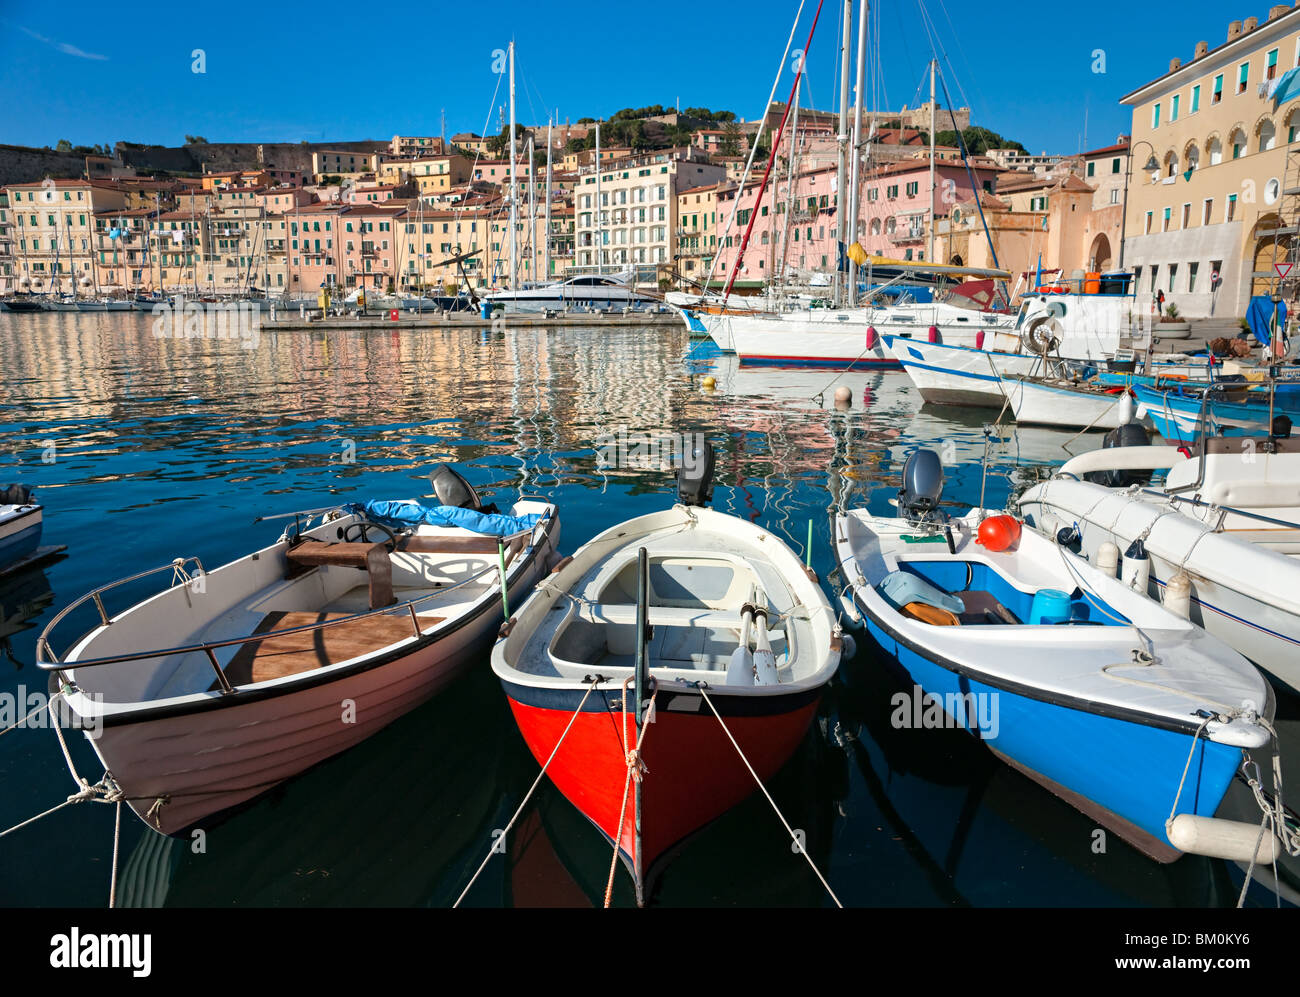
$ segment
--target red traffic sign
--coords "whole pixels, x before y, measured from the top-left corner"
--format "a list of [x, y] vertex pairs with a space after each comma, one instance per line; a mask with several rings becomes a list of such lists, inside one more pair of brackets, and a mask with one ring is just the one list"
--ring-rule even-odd
[[392, 309], [389, 314], [390, 320], [395, 322], [399, 320], [399, 309]]
[[1292, 263], [1288, 262], [1286, 263], [1275, 263], [1274, 268], [1280, 278], [1286, 279], [1293, 267]]

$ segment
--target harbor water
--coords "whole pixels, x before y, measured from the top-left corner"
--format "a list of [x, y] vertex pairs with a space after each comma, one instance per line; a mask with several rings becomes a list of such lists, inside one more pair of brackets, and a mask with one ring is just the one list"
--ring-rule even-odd
[[[940, 451], [951, 504], [1002, 506], [1025, 467], [1050, 466], [1099, 443], [1052, 430], [1017, 430], [1009, 418], [987, 440], [983, 426], [996, 412], [924, 408], [905, 373], [749, 369], [689, 339], [683, 327], [423, 328], [277, 330], [267, 322], [256, 337], [159, 336], [147, 313], [0, 314], [0, 481], [33, 485], [45, 507], [45, 544], [67, 544], [66, 557], [0, 584], [0, 692], [21, 705], [47, 685], [34, 663], [36, 637], [55, 612], [94, 586], [192, 554], [210, 568], [277, 539], [284, 521], [252, 522], [259, 516], [370, 498], [417, 498], [430, 492], [428, 475], [436, 463], [453, 460], [485, 497], [502, 504], [519, 495], [541, 495], [559, 504], [565, 554], [608, 526], [672, 504], [671, 453], [684, 437], [703, 432], [719, 451], [714, 507], [761, 523], [803, 555], [812, 526], [811, 564], [836, 600], [827, 511], [837, 502], [887, 512], [906, 453], [920, 444]], [[892, 697], [912, 689], [863, 641], [830, 688], [807, 740], [770, 789], [843, 903], [862, 906], [1199, 906], [1235, 904], [1237, 888], [1224, 863], [1189, 855], [1166, 867], [1147, 860], [1093, 822], [1004, 764], [963, 730], [912, 728], [897, 722]], [[538, 774], [486, 659], [463, 680], [363, 744], [284, 784], [195, 838], [162, 838], [128, 813], [122, 823], [119, 906], [450, 906]], [[663, 905], [810, 906], [831, 902], [766, 801], [757, 793], [689, 842], [664, 873], [652, 901]], [[600, 905], [610, 861], [609, 845], [546, 781], [465, 902], [477, 906]], [[101, 906], [108, 900], [114, 808], [90, 803], [68, 807], [0, 841], [0, 904]], [[8, 827], [60, 802], [75, 789], [49, 724], [0, 738], [0, 826]], [[80, 733], [68, 739], [79, 771], [94, 780], [101, 772]], [[630, 879], [619, 873], [614, 903], [631, 904]], [[836, 408], [832, 396], [840, 384], [854, 392], [850, 408]], [[127, 592], [111, 596], [109, 612], [128, 606]]]

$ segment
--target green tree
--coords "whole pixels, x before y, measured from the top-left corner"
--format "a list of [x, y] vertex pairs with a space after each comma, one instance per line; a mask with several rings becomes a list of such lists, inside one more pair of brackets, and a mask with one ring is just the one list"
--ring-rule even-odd
[[204, 136], [190, 135], [185, 135], [185, 143], [188, 145], [208, 144], [208, 140]]
[[63, 139], [59, 139], [56, 146], [56, 151], [61, 152], [71, 152], [73, 147], [69, 140]]

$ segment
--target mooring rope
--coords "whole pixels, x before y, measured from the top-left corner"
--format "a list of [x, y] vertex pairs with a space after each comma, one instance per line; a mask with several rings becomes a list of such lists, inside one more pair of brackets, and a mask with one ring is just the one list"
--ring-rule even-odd
[[617, 866], [622, 830], [630, 787], [633, 781], [640, 782], [643, 774], [648, 770], [642, 759], [644, 741], [654, 714], [654, 706], [657, 695], [657, 686], [652, 690], [650, 703], [647, 709], [647, 722], [643, 724], [634, 748], [628, 749], [627, 712], [627, 701], [629, 689], [635, 677], [630, 675], [623, 681], [622, 718], [622, 746], [627, 766], [627, 772], [619, 817], [617, 822], [610, 868], [604, 898], [604, 908], [610, 908]]
[[535, 779], [508, 823], [493, 842], [487, 854], [462, 892], [453, 905], [453, 910], [458, 907], [479, 877], [498, 848], [498, 842], [504, 843], [505, 838], [522, 813], [541, 781], [591, 694], [599, 683], [605, 680], [602, 675], [595, 675], [590, 678], [590, 684], [583, 696], [547, 760]]
[[705, 690], [705, 682], [690, 683], [698, 691], [714, 715], [745, 766], [777, 815], [800, 853], [804, 856], [811, 868], [837, 907], [842, 909], [843, 905], [809, 854], [806, 847], [792, 828], [748, 760]]

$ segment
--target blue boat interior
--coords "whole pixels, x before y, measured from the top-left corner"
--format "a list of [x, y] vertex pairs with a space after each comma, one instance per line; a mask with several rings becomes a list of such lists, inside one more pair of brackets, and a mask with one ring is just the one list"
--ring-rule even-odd
[[[965, 604], [966, 611], [957, 615], [957, 622], [963, 625], [982, 624], [1005, 625], [1009, 624], [1030, 625], [1034, 615], [1036, 593], [1020, 590], [993, 567], [983, 562], [957, 559], [936, 560], [899, 560], [900, 569], [919, 577], [944, 592], [957, 597]], [[1041, 621], [1054, 625], [1070, 624], [1085, 625], [1128, 625], [1129, 621], [1101, 598], [1076, 586], [1064, 594], [1065, 599], [1055, 599], [1051, 614]], [[1000, 609], [1009, 611], [1011, 619], [1004, 613]]]

